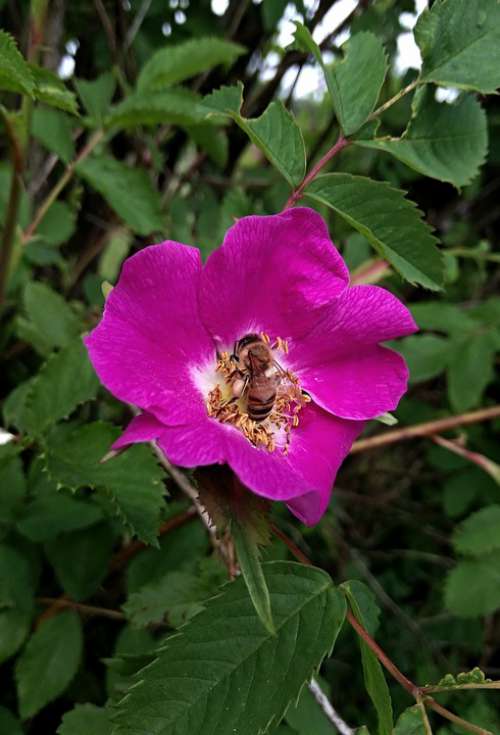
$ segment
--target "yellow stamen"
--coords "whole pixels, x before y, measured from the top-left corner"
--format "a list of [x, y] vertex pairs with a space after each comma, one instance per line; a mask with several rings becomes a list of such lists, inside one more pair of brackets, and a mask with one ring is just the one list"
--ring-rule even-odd
[[[230, 424], [239, 430], [254, 447], [262, 447], [273, 453], [278, 445], [284, 455], [288, 454], [292, 430], [299, 425], [299, 414], [306, 403], [310, 402], [310, 397], [301, 390], [298, 378], [288, 370], [280, 373], [274, 405], [269, 415], [264, 421], [258, 422], [250, 418], [248, 414], [245, 395], [241, 398], [234, 395], [233, 386], [236, 380], [241, 378], [241, 374], [228, 352], [219, 352], [216, 368], [222, 379], [209, 393], [206, 404], [208, 415], [223, 423]], [[271, 347], [288, 353], [288, 342], [278, 337]], [[272, 344], [268, 334], [262, 333], [262, 339], [268, 344]], [[277, 446], [277, 437], [281, 437]]]

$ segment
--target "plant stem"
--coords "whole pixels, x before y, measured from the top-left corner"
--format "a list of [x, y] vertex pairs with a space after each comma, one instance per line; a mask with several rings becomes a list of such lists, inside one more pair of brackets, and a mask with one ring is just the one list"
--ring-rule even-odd
[[332, 722], [341, 735], [354, 735], [355, 731], [342, 719], [320, 687], [316, 679], [312, 677], [308, 685], [310, 691], [318, 704], [330, 722]]
[[366, 121], [369, 122], [376, 118], [382, 114], [393, 105], [402, 99], [407, 94], [412, 91], [417, 87], [420, 82], [419, 77], [413, 81], [403, 88], [396, 94], [391, 98], [370, 114]]
[[474, 259], [474, 260], [491, 262], [500, 263], [500, 254], [485, 252], [479, 252], [471, 250], [464, 248], [452, 248], [444, 251], [446, 254], [464, 258]]
[[415, 438], [435, 435], [459, 426], [464, 426], [500, 417], [500, 405], [494, 406], [458, 415], [448, 417], [403, 428], [382, 433], [372, 437], [355, 442], [352, 447], [351, 453], [356, 453], [376, 448], [398, 442]]
[[[395, 680], [410, 694], [416, 699], [417, 703], [421, 702], [435, 711], [445, 718], [466, 730], [477, 735], [494, 735], [489, 731], [479, 727], [459, 717], [439, 704], [431, 697], [425, 696], [427, 688], [421, 688], [405, 676], [385, 653], [355, 617], [349, 609], [345, 618]], [[297, 560], [307, 565], [312, 565], [311, 560], [280, 530], [271, 525], [272, 532], [283, 541]]]
[[[24, 168], [27, 148], [29, 141], [32, 100], [28, 95], [24, 95], [21, 104], [21, 114], [24, 121], [24, 135], [18, 135], [11, 124], [8, 114], [3, 114], [4, 121], [9, 141], [10, 153], [13, 167], [0, 255], [0, 306], [3, 305], [14, 245], [18, 213], [22, 189], [22, 175]], [[30, 27], [28, 45], [26, 56], [28, 61], [36, 64], [43, 39], [44, 23], [48, 4], [48, 0], [31, 0], [29, 21]]]
[[18, 211], [22, 188], [21, 173], [14, 168], [12, 173], [9, 196], [3, 233], [0, 255], [0, 306], [4, 303], [5, 293], [9, 273], [17, 223]]
[[418, 706], [421, 712], [423, 722], [425, 731], [425, 735], [433, 735], [431, 726], [428, 717], [424, 702], [419, 698], [418, 701]]
[[[133, 557], [139, 552], [149, 546], [142, 541], [135, 541], [125, 546], [112, 557], [109, 566], [109, 572], [111, 573], [120, 569]], [[192, 520], [197, 516], [195, 507], [189, 507], [188, 509], [177, 514], [166, 520], [160, 527], [157, 534], [161, 536], [171, 531], [184, 525]]]
[[422, 702], [425, 706], [429, 707], [446, 719], [471, 733], [475, 733], [477, 735], [494, 735], [491, 731], [487, 730], [465, 720], [442, 706], [432, 698], [427, 697], [422, 700]]
[[49, 193], [38, 209], [32, 221], [23, 234], [23, 244], [27, 243], [35, 232], [41, 221], [52, 204], [74, 175], [76, 167], [80, 162], [87, 158], [104, 136], [104, 132], [102, 129], [95, 131], [78, 155], [67, 167], [63, 175]]
[[110, 609], [79, 603], [67, 598], [60, 598], [40, 597], [36, 599], [39, 604], [57, 608], [67, 608], [72, 609], [82, 614], [87, 615], [104, 617], [122, 622], [127, 618], [122, 612]]
[[285, 205], [284, 210], [285, 210], [293, 206], [302, 196], [305, 189], [318, 174], [325, 165], [332, 159], [344, 148], [351, 142], [341, 134], [335, 143], [313, 167], [309, 173], [304, 178], [300, 185], [292, 193]]
[[500, 689], [500, 681], [494, 681], [490, 682], [487, 682], [475, 684], [473, 683], [457, 685], [451, 687], [435, 685], [437, 686], [427, 686], [421, 687], [421, 692], [425, 694], [438, 693], [452, 693], [458, 690], [488, 689], [493, 689], [497, 690]]

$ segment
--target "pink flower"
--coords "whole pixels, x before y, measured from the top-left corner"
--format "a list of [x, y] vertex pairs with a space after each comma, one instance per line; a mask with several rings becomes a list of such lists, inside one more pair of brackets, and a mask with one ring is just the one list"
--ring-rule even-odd
[[[394, 409], [407, 386], [407, 368], [402, 357], [378, 343], [412, 333], [417, 329], [409, 312], [397, 298], [382, 288], [366, 285], [350, 287], [347, 266], [331, 242], [323, 219], [310, 208], [294, 208], [277, 215], [243, 217], [229, 230], [221, 247], [214, 251], [203, 266], [198, 249], [171, 241], [145, 248], [126, 261], [118, 283], [108, 297], [102, 321], [85, 340], [91, 360], [103, 384], [121, 400], [139, 407], [144, 412], [135, 418], [113, 447], [119, 448], [135, 442], [155, 440], [172, 463], [185, 467], [227, 462], [249, 490], [273, 500], [286, 502], [290, 510], [306, 524], [315, 524], [326, 510], [337, 470], [367, 420]], [[258, 374], [270, 383], [269, 415], [262, 421], [250, 420], [249, 363], [231, 356], [235, 343], [252, 333], [260, 344], [268, 344], [273, 363]]]

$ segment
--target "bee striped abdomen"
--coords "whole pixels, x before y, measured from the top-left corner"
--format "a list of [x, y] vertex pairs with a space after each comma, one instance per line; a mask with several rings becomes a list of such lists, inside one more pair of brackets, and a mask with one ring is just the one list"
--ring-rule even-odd
[[263, 376], [256, 376], [252, 382], [247, 397], [247, 409], [249, 418], [257, 422], [264, 421], [269, 415], [273, 409], [276, 398], [276, 390], [274, 386], [270, 387], [269, 383], [269, 379]]

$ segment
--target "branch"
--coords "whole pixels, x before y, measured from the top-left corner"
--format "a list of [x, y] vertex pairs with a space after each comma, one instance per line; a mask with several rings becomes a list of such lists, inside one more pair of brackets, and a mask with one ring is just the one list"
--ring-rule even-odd
[[39, 604], [48, 606], [49, 610], [52, 609], [68, 608], [85, 615], [104, 617], [122, 622], [126, 620], [126, 616], [120, 611], [79, 603], [65, 597], [56, 598], [46, 597], [39, 597], [35, 599]]
[[28, 242], [36, 230], [49, 208], [72, 178], [75, 172], [76, 166], [88, 156], [102, 139], [104, 135], [104, 130], [97, 130], [94, 133], [75, 159], [67, 167], [64, 173], [37, 210], [33, 220], [24, 233], [22, 240], [24, 245]]
[[336, 142], [313, 167], [309, 173], [305, 177], [300, 185], [293, 192], [286, 203], [284, 209], [285, 210], [293, 206], [302, 196], [305, 189], [318, 174], [325, 165], [332, 159], [344, 148], [351, 142], [340, 134]]
[[415, 438], [435, 435], [454, 428], [458, 426], [464, 426], [500, 417], [500, 405], [494, 406], [458, 415], [452, 416], [399, 429], [386, 432], [366, 439], [360, 440], [354, 443], [351, 450], [352, 454]]
[[329, 721], [333, 723], [341, 735], [354, 735], [355, 731], [344, 721], [336, 711], [328, 698], [321, 689], [316, 679], [313, 677], [308, 684], [309, 690]]
[[393, 105], [398, 102], [407, 94], [412, 91], [417, 87], [420, 82], [419, 78], [417, 78], [399, 91], [398, 93], [391, 98], [370, 114], [365, 123], [367, 123], [373, 120], [378, 117], [382, 114]]
[[[359, 622], [349, 609], [346, 615], [347, 621], [375, 655], [380, 662], [397, 682], [410, 694], [414, 697], [417, 703], [421, 702], [435, 711], [445, 718], [466, 730], [477, 735], [494, 735], [489, 731], [479, 727], [459, 717], [436, 702], [432, 697], [426, 696], [425, 688], [421, 688], [404, 675]], [[287, 546], [297, 560], [308, 565], [312, 565], [311, 560], [280, 530], [272, 525], [272, 530]]]

